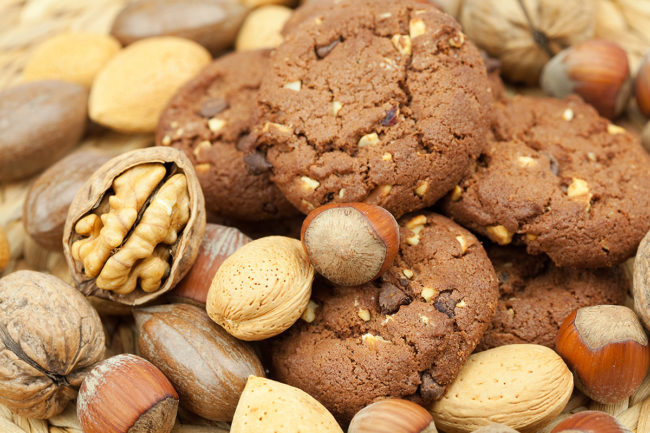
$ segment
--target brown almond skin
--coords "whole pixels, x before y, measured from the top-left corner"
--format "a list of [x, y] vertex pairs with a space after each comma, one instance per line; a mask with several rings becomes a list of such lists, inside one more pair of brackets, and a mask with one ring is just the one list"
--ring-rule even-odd
[[77, 415], [84, 433], [169, 433], [173, 427], [178, 407], [178, 395], [169, 381], [160, 370], [143, 358], [130, 354], [122, 354], [107, 359], [98, 364], [88, 375], [81, 386], [77, 403]]
[[[142, 305], [168, 292], [187, 274], [195, 260], [205, 231], [206, 219], [204, 198], [192, 164], [182, 151], [167, 147], [156, 146], [127, 152], [109, 160], [96, 171], [91, 176], [78, 191], [69, 208], [64, 229], [63, 245], [65, 257], [78, 290], [87, 296], [95, 296], [128, 305]], [[83, 263], [77, 261], [72, 257], [71, 248], [72, 244], [82, 237], [74, 231], [75, 224], [94, 209], [96, 204], [100, 203], [105, 194], [111, 189], [114, 179], [127, 170], [135, 166], [155, 162], [175, 166], [179, 173], [185, 173], [190, 202], [190, 217], [174, 245], [171, 246], [171, 268], [161, 287], [156, 292], [146, 293], [139, 288], [123, 296], [112, 291], [99, 289], [94, 278], [88, 279], [83, 272]]]
[[204, 307], [209, 289], [214, 276], [224, 260], [242, 246], [253, 240], [235, 228], [221, 225], [207, 223], [205, 233], [196, 259], [189, 272], [171, 293], [169, 296], [182, 302], [187, 302]]
[[231, 421], [240, 396], [249, 375], [264, 376], [264, 370], [257, 356], [251, 347], [229, 335], [225, 330], [211, 321], [205, 311], [195, 306], [184, 304], [171, 304], [138, 309], [134, 311], [138, 336], [138, 346], [140, 354], [154, 364], [168, 377], [181, 397], [181, 404], [187, 409], [204, 418], [216, 421]]
[[89, 149], [75, 152], [62, 159], [43, 172], [32, 184], [27, 194], [23, 209], [23, 224], [27, 232], [37, 243], [46, 248], [52, 250], [63, 251], [63, 230], [69, 207], [77, 191], [100, 166], [110, 159], [109, 155], [97, 149]]
[[615, 418], [605, 413], [596, 411], [584, 411], [575, 414], [565, 419], [553, 428], [552, 433], [565, 433], [569, 432], [588, 433], [630, 433], [630, 431], [619, 423]]
[[[629, 340], [609, 343], [598, 349], [592, 350], [584, 341], [577, 328], [575, 323], [578, 310], [574, 310], [565, 320], [561, 326], [557, 336], [556, 345], [556, 350], [574, 373], [576, 386], [592, 399], [602, 403], [616, 403], [630, 396], [639, 386], [645, 377], [650, 365], [650, 346], [644, 346], [634, 341]], [[629, 366], [623, 375], [620, 366]]]
[[85, 130], [87, 119], [87, 90], [80, 85], [54, 80], [46, 80], [27, 83], [10, 88], [0, 93], [0, 167], [0, 182], [17, 180], [37, 173], [62, 157], [78, 143]]
[[214, 54], [229, 48], [233, 44], [239, 29], [248, 11], [239, 0], [138, 0], [128, 4], [116, 17], [111, 32], [122, 44], [127, 45], [144, 38], [165, 35], [182, 37], [196, 41]]

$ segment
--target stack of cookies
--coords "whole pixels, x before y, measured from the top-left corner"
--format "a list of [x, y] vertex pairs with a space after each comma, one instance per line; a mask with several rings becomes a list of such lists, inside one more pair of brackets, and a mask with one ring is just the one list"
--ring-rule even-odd
[[382, 397], [404, 398], [427, 405], [442, 397], [472, 352], [513, 343], [532, 343], [553, 347], [560, 324], [574, 309], [590, 305], [625, 304], [629, 283], [620, 265], [635, 254], [637, 246], [650, 227], [650, 162], [638, 139], [602, 117], [579, 98], [503, 98], [499, 84], [489, 77], [480, 52], [464, 35], [457, 21], [424, 0], [325, 0], [304, 5], [286, 25], [284, 42], [273, 51], [236, 52], [219, 58], [176, 94], [159, 120], [156, 144], [182, 149], [192, 161], [202, 186], [210, 220], [238, 226], [252, 233], [295, 232], [297, 217], [328, 203], [363, 202], [383, 206], [399, 220], [401, 238], [399, 256], [382, 278], [359, 287], [338, 287], [317, 279], [312, 299], [318, 306], [313, 320], [302, 320], [265, 346], [272, 377], [306, 391], [322, 403], [345, 425], [364, 406]]

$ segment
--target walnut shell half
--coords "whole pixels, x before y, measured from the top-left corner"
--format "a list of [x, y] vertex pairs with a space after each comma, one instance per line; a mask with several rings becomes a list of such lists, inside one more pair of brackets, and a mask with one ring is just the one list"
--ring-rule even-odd
[[73, 288], [54, 276], [32, 271], [17, 271], [0, 279], [0, 404], [7, 406], [19, 415], [35, 418], [49, 418], [63, 411], [69, 401], [75, 397], [79, 386], [94, 364], [102, 360], [105, 348], [105, 337], [99, 316], [82, 295]]
[[206, 221], [204, 198], [192, 164], [182, 151], [165, 147], [152, 147], [128, 152], [110, 160], [97, 170], [77, 193], [69, 209], [64, 230], [64, 252], [75, 283], [82, 293], [107, 299], [129, 305], [141, 305], [172, 289], [187, 273], [195, 260], [205, 231]]

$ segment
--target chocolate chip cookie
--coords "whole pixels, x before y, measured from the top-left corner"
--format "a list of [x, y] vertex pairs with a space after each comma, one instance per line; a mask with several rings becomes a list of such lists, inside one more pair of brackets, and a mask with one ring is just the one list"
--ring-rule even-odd
[[547, 253], [557, 266], [595, 268], [615, 265], [632, 256], [650, 226], [650, 155], [644, 152], [637, 138], [599, 116], [596, 110], [576, 97], [564, 99], [517, 97], [511, 100], [496, 104], [494, 108], [493, 137], [470, 175], [464, 178], [444, 200], [442, 207], [445, 213], [461, 224], [488, 237], [499, 244], [524, 243], [529, 254]]
[[269, 51], [254, 51], [229, 54], [222, 57], [212, 63], [176, 93], [161, 116], [156, 134], [157, 145], [172, 146], [184, 151], [194, 164], [206, 201], [206, 208], [209, 213], [236, 219], [258, 221], [293, 215], [297, 213], [269, 178], [270, 165], [261, 154], [245, 154], [241, 149], [242, 143], [248, 141], [250, 129], [255, 123], [257, 94], [263, 74], [268, 68]]
[[487, 113], [491, 99], [485, 67], [477, 48], [466, 39], [459, 26], [452, 18], [431, 5], [411, 0], [342, 0], [318, 14], [318, 19], [308, 19], [287, 35], [285, 41], [271, 56], [270, 68], [260, 89], [259, 149], [265, 151], [272, 166], [272, 178], [292, 204], [305, 213], [325, 203], [361, 201], [381, 205], [397, 216], [432, 205], [458, 182], [483, 149], [489, 124]]
[[494, 319], [477, 347], [478, 351], [509, 344], [527, 343], [538, 344], [554, 348], [558, 331], [565, 318], [575, 309], [596, 305], [619, 305], [624, 304], [629, 283], [621, 267], [597, 269], [565, 269], [556, 267], [548, 257], [527, 255], [523, 248], [492, 246], [485, 248], [495, 268], [499, 282], [500, 298]]
[[292, 328], [271, 343], [271, 372], [281, 381], [303, 389], [321, 402], [343, 423], [347, 423], [357, 411], [377, 399], [388, 397], [408, 398], [425, 405], [441, 397], [481, 338], [493, 317], [498, 297], [498, 287], [494, 270], [482, 246], [474, 236], [448, 219], [437, 214], [425, 212], [406, 215], [400, 221], [400, 252], [394, 264], [380, 280], [357, 287], [315, 288], [308, 310]]

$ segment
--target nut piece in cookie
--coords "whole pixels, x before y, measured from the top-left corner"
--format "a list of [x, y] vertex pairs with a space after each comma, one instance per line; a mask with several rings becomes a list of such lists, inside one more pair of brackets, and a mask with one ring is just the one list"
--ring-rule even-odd
[[589, 397], [598, 402], [608, 404], [616, 403], [631, 396], [645, 378], [650, 362], [650, 348], [645, 330], [632, 310], [623, 306], [601, 305], [581, 308], [573, 312], [563, 323], [558, 334], [556, 343], [557, 351], [565, 360], [574, 373], [576, 386]]
[[252, 241], [239, 249], [222, 263], [211, 283], [206, 302], [206, 309], [210, 318], [232, 335], [242, 340], [249, 341], [263, 340], [282, 333], [298, 320], [307, 308], [311, 293], [314, 270], [299, 240], [278, 236], [271, 236]]
[[64, 250], [76, 283], [84, 294], [95, 295], [135, 306], [156, 297], [169, 290], [187, 273], [197, 254], [205, 228], [205, 213], [201, 191], [192, 166], [182, 152], [167, 148], [149, 148], [126, 153], [110, 160], [96, 171], [77, 193], [70, 207], [64, 230]]
[[350, 286], [364, 284], [381, 276], [392, 264], [397, 254], [399, 245], [399, 227], [392, 214], [381, 207], [364, 203], [352, 203], [348, 204], [332, 204], [319, 207], [310, 213], [304, 221], [301, 232], [301, 239], [310, 261], [317, 271], [335, 284]]

